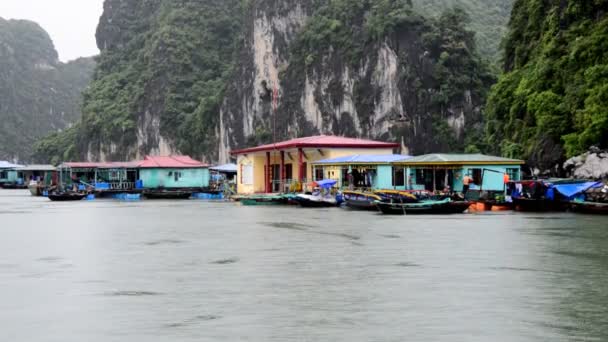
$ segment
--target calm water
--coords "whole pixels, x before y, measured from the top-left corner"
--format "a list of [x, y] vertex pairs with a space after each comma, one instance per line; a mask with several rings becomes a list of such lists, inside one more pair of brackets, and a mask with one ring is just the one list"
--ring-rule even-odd
[[391, 217], [332, 209], [323, 210], [269, 207], [244, 207], [229, 203], [143, 201], [135, 203], [106, 202], [52, 203], [46, 199], [30, 197], [27, 191], [0, 191], [0, 340], [8, 341], [406, 341], [608, 341], [608, 218], [567, 214], [529, 215], [506, 213], [435, 217]]

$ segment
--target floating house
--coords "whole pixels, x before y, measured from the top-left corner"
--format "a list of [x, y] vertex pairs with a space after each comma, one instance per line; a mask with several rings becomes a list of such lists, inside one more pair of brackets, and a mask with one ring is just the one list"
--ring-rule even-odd
[[25, 181], [41, 181], [50, 184], [56, 171], [56, 168], [52, 165], [41, 165], [34, 164], [30, 165], [19, 167], [15, 169]]
[[100, 192], [117, 192], [130, 191], [136, 188], [137, 181], [139, 178], [139, 166], [140, 162], [135, 161], [133, 162], [67, 162], [62, 164], [57, 168], [59, 172], [60, 182], [63, 186], [72, 187], [73, 183], [78, 183], [80, 187], [84, 187], [88, 186]]
[[521, 180], [521, 167], [525, 162], [521, 160], [477, 154], [429, 154], [393, 162], [394, 172], [405, 176], [403, 182], [407, 189], [416, 190], [441, 191], [448, 187], [453, 191], [459, 192], [463, 190], [463, 178], [467, 175], [474, 179], [470, 189], [482, 191], [505, 191], [505, 174], [511, 182]]
[[386, 155], [354, 155], [322, 160], [312, 163], [313, 169], [313, 174], [320, 177], [314, 179], [315, 181], [321, 179], [330, 179], [337, 180], [340, 188], [351, 187], [357, 189], [405, 189], [404, 175], [395, 171], [402, 169], [391, 164], [395, 162], [410, 159], [410, 156], [395, 154], [390, 154]]
[[138, 166], [139, 170], [139, 178], [142, 182], [143, 189], [159, 189], [163, 188], [172, 189], [199, 189], [208, 188], [210, 179], [209, 165], [197, 161], [188, 156], [147, 156], [144, 161], [140, 162]]
[[266, 193], [278, 193], [301, 189], [303, 185], [308, 183], [315, 179], [325, 179], [322, 168], [313, 169], [313, 163], [322, 160], [354, 155], [390, 155], [399, 145], [395, 143], [391, 143], [343, 137], [321, 135], [294, 139], [276, 143], [232, 151], [232, 155], [237, 157], [237, 188], [239, 194]]
[[23, 177], [20, 177], [20, 173], [16, 169], [23, 167], [24, 166], [11, 163], [7, 161], [0, 161], [0, 186], [8, 185], [21, 184], [25, 183]]

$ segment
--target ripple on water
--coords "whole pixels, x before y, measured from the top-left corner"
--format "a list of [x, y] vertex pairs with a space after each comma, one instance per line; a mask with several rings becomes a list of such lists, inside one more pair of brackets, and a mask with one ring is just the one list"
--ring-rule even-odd
[[49, 256], [47, 257], [43, 257], [36, 260], [36, 261], [43, 262], [54, 263], [59, 262], [65, 259], [61, 258], [63, 257], [53, 256]]
[[135, 297], [152, 296], [156, 296], [163, 295], [163, 293], [148, 291], [113, 291], [111, 292], [107, 292], [103, 294], [104, 296], [115, 297]]
[[239, 258], [230, 258], [226, 259], [222, 259], [211, 262], [213, 264], [220, 264], [218, 265], [230, 264], [237, 263], [239, 260]]
[[200, 315], [195, 317], [179, 322], [170, 323], [165, 325], [165, 327], [172, 328], [178, 328], [187, 326], [195, 324], [198, 322], [210, 321], [215, 320], [222, 318], [221, 316], [215, 315]]
[[144, 244], [150, 246], [165, 245], [172, 245], [185, 243], [185, 241], [173, 239], [162, 239], [160, 240], [159, 240], [147, 242]]
[[414, 263], [406, 262], [401, 262], [394, 265], [396, 266], [403, 267], [408, 267], [406, 268], [413, 267], [422, 267], [422, 265]]

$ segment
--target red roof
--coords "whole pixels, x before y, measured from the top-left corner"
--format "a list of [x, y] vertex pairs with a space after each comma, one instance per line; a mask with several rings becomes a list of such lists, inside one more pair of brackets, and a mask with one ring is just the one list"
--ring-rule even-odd
[[141, 162], [139, 161], [133, 161], [131, 162], [67, 162], [62, 164], [59, 168], [67, 168], [90, 169], [110, 169], [114, 168], [118, 169], [125, 168], [137, 168]]
[[208, 164], [204, 164], [200, 162], [195, 160], [188, 156], [147, 156], [139, 165], [140, 168], [205, 168], [210, 166]]
[[372, 148], [398, 148], [400, 144], [394, 143], [390, 143], [354, 138], [321, 135], [317, 136], [298, 138], [286, 141], [249, 148], [232, 151], [231, 154], [240, 154], [293, 148]]

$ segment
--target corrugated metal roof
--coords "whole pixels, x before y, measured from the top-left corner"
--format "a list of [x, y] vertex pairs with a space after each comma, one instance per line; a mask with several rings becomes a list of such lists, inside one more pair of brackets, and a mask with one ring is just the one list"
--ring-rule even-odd
[[490, 164], [524, 164], [525, 162], [521, 160], [478, 154], [428, 154], [426, 155], [417, 156], [403, 161], [404, 164], [464, 164], [471, 163], [475, 164], [479, 163], [481, 164], [485, 163]]
[[313, 164], [321, 164], [325, 165], [340, 164], [385, 164], [408, 159], [413, 157], [405, 155], [389, 154], [391, 155], [353, 155], [335, 158], [322, 160], [314, 162]]
[[14, 164], [7, 161], [0, 161], [0, 169], [11, 169], [16, 168], [23, 167], [23, 165]]
[[238, 169], [238, 168], [236, 164], [224, 164], [226, 165], [221, 165], [210, 167], [210, 170], [221, 172], [236, 173]]
[[210, 166], [199, 161], [195, 160], [188, 156], [147, 156], [144, 161], [139, 164], [139, 168], [205, 168]]
[[130, 162], [67, 162], [62, 164], [57, 168], [63, 168], [86, 169], [113, 169], [134, 168], [138, 168], [141, 161], [134, 161]]
[[362, 139], [334, 136], [321, 135], [319, 136], [303, 137], [276, 143], [238, 150], [232, 151], [231, 154], [240, 154], [256, 152], [269, 151], [292, 148], [359, 148], [398, 148], [400, 144], [375, 141]]
[[32, 164], [34, 165], [29, 165], [18, 168], [19, 171], [54, 171], [57, 169], [52, 165], [38, 165]]

